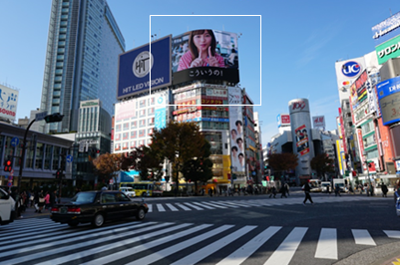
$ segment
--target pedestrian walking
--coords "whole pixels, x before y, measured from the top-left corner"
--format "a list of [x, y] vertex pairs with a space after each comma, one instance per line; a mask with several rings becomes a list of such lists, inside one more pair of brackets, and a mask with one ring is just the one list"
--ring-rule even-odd
[[270, 199], [273, 195], [273, 198], [276, 198], [276, 194], [277, 194], [275, 186], [274, 185], [271, 189], [271, 193], [269, 197]]
[[285, 197], [286, 199], [287, 197], [286, 192], [287, 192], [285, 184], [281, 187], [281, 198]]
[[334, 188], [335, 194], [335, 196], [341, 196], [340, 193], [340, 188], [338, 184], [335, 184], [335, 190]]
[[43, 189], [40, 193], [39, 191], [38, 200], [38, 211], [36, 212], [41, 213], [43, 212], [41, 212], [43, 209], [44, 204], [45, 206], [45, 201], [43, 191]]
[[304, 198], [303, 204], [305, 205], [307, 200], [308, 200], [312, 203], [310, 204], [313, 204], [313, 202], [310, 194], [311, 188], [308, 182], [303, 186], [303, 187], [305, 195], [305, 200]]
[[290, 196], [290, 192], [289, 191], [290, 187], [288, 183], [285, 183], [286, 191], [287, 195]]
[[45, 209], [49, 209], [50, 207], [50, 196], [49, 192], [46, 192], [45, 196], [44, 197]]
[[383, 182], [381, 186], [382, 193], [382, 197], [387, 197], [388, 188], [387, 187]]

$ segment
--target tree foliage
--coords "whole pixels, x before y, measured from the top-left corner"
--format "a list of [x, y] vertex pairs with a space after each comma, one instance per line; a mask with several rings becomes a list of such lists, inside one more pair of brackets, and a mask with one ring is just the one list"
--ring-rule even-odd
[[320, 177], [325, 177], [325, 174], [328, 173], [333, 173], [335, 172], [333, 163], [334, 163], [333, 159], [330, 158], [325, 152], [314, 157], [310, 162], [310, 164], [311, 168], [317, 172], [317, 176]]
[[[191, 160], [201, 160], [203, 157], [203, 171], [206, 164], [205, 163], [210, 153], [210, 146], [204, 136], [200, 132], [197, 124], [188, 122], [182, 123], [174, 122], [172, 121], [164, 128], [160, 130], [156, 130], [153, 134], [151, 147], [155, 153], [160, 154], [171, 162], [172, 161], [175, 178], [175, 183], [179, 183], [179, 172], [182, 172], [185, 164], [187, 168], [191, 162], [193, 165], [189, 167], [193, 170], [198, 167], [194, 167], [195, 162]], [[206, 165], [210, 165], [208, 161]]]
[[289, 170], [293, 170], [297, 167], [298, 163], [298, 158], [296, 154], [288, 153], [276, 153], [270, 155], [268, 161], [269, 165], [274, 171], [277, 175], [282, 175], [285, 171]]
[[108, 180], [111, 176], [112, 178], [114, 173], [120, 170], [121, 154], [111, 154], [107, 153], [99, 156], [93, 160], [92, 161], [94, 167], [97, 174], [99, 178], [99, 182], [103, 182], [107, 180]]
[[206, 140], [202, 148], [203, 149], [203, 153], [201, 157], [195, 159], [191, 159], [182, 165], [182, 173], [186, 181], [193, 181], [195, 185], [195, 191], [197, 192], [197, 188], [199, 183], [204, 183], [211, 179], [213, 175], [212, 170], [213, 163], [209, 157], [211, 153], [211, 145]]

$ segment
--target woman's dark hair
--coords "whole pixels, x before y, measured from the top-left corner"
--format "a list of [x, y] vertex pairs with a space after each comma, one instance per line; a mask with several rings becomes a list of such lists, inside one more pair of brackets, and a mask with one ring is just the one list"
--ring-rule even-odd
[[233, 151], [234, 150], [238, 151], [238, 148], [235, 146], [234, 146], [230, 149]]
[[242, 122], [239, 120], [238, 119], [235, 123], [236, 127], [238, 124], [242, 125]]
[[212, 56], [215, 56], [216, 43], [216, 39], [214, 34], [212, 30], [208, 29], [204, 29], [200, 30], [195, 30], [190, 32], [189, 39], [189, 48], [191, 52], [192, 56], [192, 59], [194, 59], [198, 57], [199, 53], [196, 46], [194, 45], [193, 38], [196, 35], [205, 34], [203, 33], [208, 32], [211, 36], [212, 38], [210, 46], [211, 46], [211, 50]]

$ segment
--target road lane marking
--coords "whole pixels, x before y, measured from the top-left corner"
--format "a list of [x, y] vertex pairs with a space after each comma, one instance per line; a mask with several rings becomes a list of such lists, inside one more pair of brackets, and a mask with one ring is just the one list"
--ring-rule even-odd
[[175, 205], [179, 206], [181, 208], [186, 211], [190, 211], [193, 210], [189, 208], [180, 203], [175, 203]]
[[216, 264], [219, 265], [237, 265], [241, 264], [257, 250], [277, 232], [283, 227], [277, 226], [271, 226], [255, 237], [251, 240], [224, 259], [218, 263]]
[[393, 238], [400, 239], [400, 231], [394, 230], [384, 230], [384, 234], [385, 232], [386, 234], [389, 238]]
[[202, 241], [211, 237], [215, 236], [220, 233], [234, 227], [234, 225], [224, 225], [222, 226], [205, 233], [184, 241], [154, 253], [154, 254], [149, 255], [142, 258], [134, 261], [130, 263], [127, 264], [129, 265], [138, 265], [149, 264], [157, 261], [189, 247]]
[[166, 203], [167, 206], [173, 211], [178, 211], [180, 210], [175, 207], [170, 203]]
[[275, 265], [277, 264], [282, 265], [289, 264], [301, 241], [305, 234], [308, 229], [309, 228], [301, 227], [295, 227], [292, 231], [285, 239], [277, 249], [264, 264], [265, 265]]
[[352, 229], [353, 236], [355, 240], [355, 244], [367, 245], [371, 245], [376, 246], [376, 244], [375, 242], [368, 231], [369, 230], [361, 229]]
[[336, 229], [328, 228], [322, 228], [321, 231], [319, 239], [317, 245], [315, 256], [315, 258], [332, 259], [338, 259], [337, 238], [337, 233]]
[[215, 209], [215, 207], [208, 206], [206, 203], [202, 202], [203, 203], [195, 202], [191, 202], [194, 204], [198, 205], [207, 209]]
[[205, 210], [202, 208], [197, 206], [192, 204], [193, 203], [186, 202], [182, 203], [193, 208], [197, 210]]
[[242, 228], [210, 244], [209, 244], [201, 249], [171, 264], [172, 265], [191, 265], [196, 263], [202, 260], [206, 257], [214, 253], [227, 245], [251, 231], [257, 227], [258, 226], [246, 226]]
[[156, 204], [157, 206], [158, 211], [161, 212], [165, 212], [165, 208], [161, 205], [163, 204]]

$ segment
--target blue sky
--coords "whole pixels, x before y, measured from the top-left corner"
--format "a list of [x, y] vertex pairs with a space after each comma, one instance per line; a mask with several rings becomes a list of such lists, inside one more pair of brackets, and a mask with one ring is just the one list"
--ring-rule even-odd
[[[239, 61], [241, 86], [245, 88], [255, 104], [263, 105], [254, 109], [260, 113], [260, 122], [263, 135], [263, 146], [278, 131], [276, 117], [279, 113], [288, 113], [288, 101], [297, 98], [307, 98], [310, 103], [311, 115], [325, 115], [327, 130], [336, 129], [335, 119], [338, 114], [339, 100], [336, 82], [335, 61], [359, 57], [374, 50], [371, 27], [400, 11], [400, 2], [393, 0], [336, 1], [318, 0], [306, 1], [224, 0], [204, 1], [178, 0], [167, 1], [157, 0], [140, 1], [134, 0], [109, 0], [107, 1], [125, 39], [127, 51], [149, 42], [149, 32], [160, 38], [169, 34], [176, 35], [198, 28], [209, 28], [237, 33], [241, 33], [239, 41]], [[0, 83], [19, 89], [20, 93], [17, 112], [17, 118], [29, 117], [30, 111], [40, 107], [40, 102], [51, 5], [51, 0], [0, 0], [0, 9], [3, 13], [0, 17]], [[235, 15], [236, 17], [225, 16], [207, 17], [176, 17], [168, 15]], [[260, 48], [260, 19], [257, 15], [261, 16], [262, 44]], [[151, 31], [149, 31], [150, 15], [159, 15], [151, 17]], [[262, 98], [260, 99], [260, 88], [262, 88]], [[260, 57], [262, 69], [260, 73]]]

